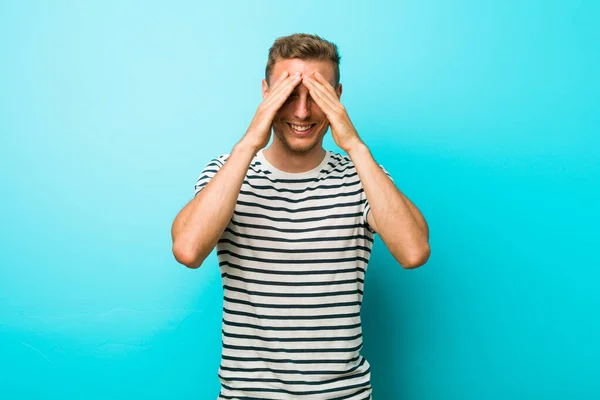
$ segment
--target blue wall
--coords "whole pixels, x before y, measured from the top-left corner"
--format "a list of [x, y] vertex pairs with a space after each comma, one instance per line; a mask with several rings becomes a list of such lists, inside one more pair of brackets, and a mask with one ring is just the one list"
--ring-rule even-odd
[[0, 399], [104, 399], [147, 398], [214, 399], [218, 390], [217, 371], [220, 353], [221, 286], [214, 253], [200, 270], [187, 270], [171, 256], [170, 225], [177, 212], [191, 197], [198, 172], [211, 157], [228, 152], [244, 132], [261, 99], [260, 85], [269, 46], [276, 37], [296, 32], [318, 33], [338, 44], [342, 55], [343, 101], [363, 138], [405, 193], [418, 205], [430, 223], [432, 255], [426, 266], [409, 272], [395, 264], [381, 241], [377, 241], [369, 269], [363, 312], [366, 354], [372, 365], [375, 399], [588, 399], [600, 397], [599, 241], [600, 211], [600, 7], [596, 1], [414, 1], [362, 3], [308, 1], [298, 2], [148, 2], [4, 1], [0, 4], [0, 229]]

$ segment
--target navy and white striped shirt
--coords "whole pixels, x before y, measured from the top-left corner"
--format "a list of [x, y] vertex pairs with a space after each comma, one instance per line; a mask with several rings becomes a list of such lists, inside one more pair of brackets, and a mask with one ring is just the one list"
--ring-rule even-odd
[[[362, 334], [360, 314], [365, 276], [375, 233], [367, 224], [368, 203], [354, 165], [349, 158], [328, 151], [320, 165], [311, 171], [300, 173], [289, 173], [278, 170], [268, 163], [261, 150], [253, 159], [243, 183], [233, 215], [216, 247], [224, 291], [222, 331], [222, 356], [219, 374], [221, 385], [220, 399], [331, 399], [364, 400], [371, 399], [370, 364], [361, 356]], [[222, 155], [206, 165], [195, 185], [195, 195], [199, 193], [227, 160], [228, 155]]]

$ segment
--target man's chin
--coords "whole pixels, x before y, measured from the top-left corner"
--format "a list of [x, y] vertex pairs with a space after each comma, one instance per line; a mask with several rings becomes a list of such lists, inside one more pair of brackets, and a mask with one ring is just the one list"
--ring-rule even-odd
[[297, 154], [304, 154], [309, 152], [315, 148], [318, 144], [319, 143], [301, 144], [292, 144], [288, 142], [284, 142], [284, 146], [291, 152]]
[[278, 133], [276, 136], [285, 148], [289, 151], [296, 154], [302, 154], [307, 153], [319, 146], [322, 142], [322, 135], [320, 139], [314, 138], [298, 138], [294, 136], [288, 138], [287, 135], [283, 136]]

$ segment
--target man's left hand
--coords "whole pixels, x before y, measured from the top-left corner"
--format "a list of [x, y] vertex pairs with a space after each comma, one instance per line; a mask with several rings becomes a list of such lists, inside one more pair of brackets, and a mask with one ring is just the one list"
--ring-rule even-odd
[[362, 143], [360, 138], [349, 117], [345, 108], [341, 103], [335, 89], [319, 72], [315, 72], [314, 77], [303, 75], [303, 83], [309, 90], [311, 96], [315, 102], [325, 114], [329, 122], [333, 138], [335, 142], [341, 149], [347, 153], [356, 146]]

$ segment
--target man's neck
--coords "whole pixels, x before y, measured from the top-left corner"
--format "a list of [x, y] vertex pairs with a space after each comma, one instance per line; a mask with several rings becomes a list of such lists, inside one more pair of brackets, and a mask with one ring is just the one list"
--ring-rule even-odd
[[309, 171], [317, 167], [323, 160], [326, 154], [326, 150], [321, 146], [316, 146], [312, 149], [306, 152], [293, 152], [281, 144], [277, 145], [278, 143], [274, 140], [270, 147], [264, 150], [263, 155], [272, 166], [283, 172], [296, 173], [300, 173]]

